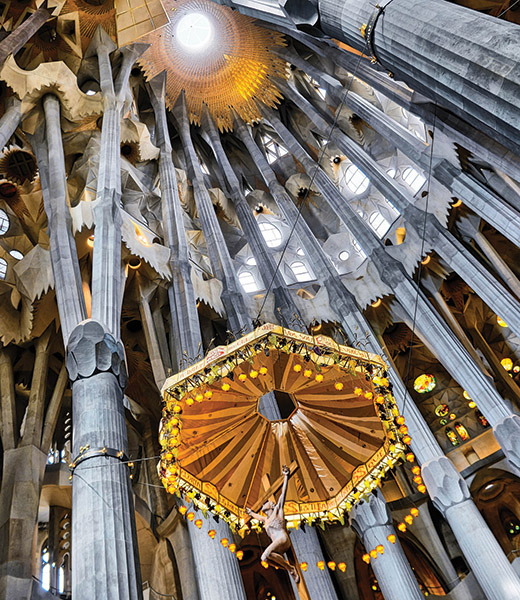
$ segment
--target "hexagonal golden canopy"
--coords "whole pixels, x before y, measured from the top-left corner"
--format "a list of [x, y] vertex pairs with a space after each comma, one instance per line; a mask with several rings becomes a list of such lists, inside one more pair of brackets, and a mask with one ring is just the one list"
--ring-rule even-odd
[[[324, 518], [343, 521], [344, 512], [377, 485], [382, 476], [406, 450], [396, 420], [398, 413], [386, 375], [385, 364], [379, 356], [337, 344], [330, 338], [299, 333], [271, 324], [266, 324], [231, 344], [214, 349], [201, 361], [168, 380], [163, 389], [164, 405], [159, 439], [163, 448], [160, 470], [162, 481], [169, 492], [182, 491], [203, 509], [209, 509], [236, 525], [244, 524], [244, 507], [259, 509], [271, 484], [280, 477], [282, 464], [297, 464], [294, 476], [290, 479], [284, 512], [291, 526], [304, 519]], [[259, 412], [259, 399], [270, 392], [285, 418], [270, 421]]]

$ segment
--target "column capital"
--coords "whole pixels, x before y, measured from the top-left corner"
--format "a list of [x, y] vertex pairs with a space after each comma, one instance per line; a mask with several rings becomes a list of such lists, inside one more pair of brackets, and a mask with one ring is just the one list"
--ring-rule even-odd
[[508, 416], [497, 422], [493, 429], [494, 434], [504, 453], [513, 466], [520, 470], [520, 417], [515, 414]]
[[441, 456], [422, 464], [422, 476], [433, 503], [438, 510], [445, 516], [448, 509], [472, 499], [467, 485], [451, 461], [446, 456]]
[[78, 324], [69, 337], [67, 352], [66, 366], [71, 382], [81, 379], [84, 379], [101, 372], [111, 372], [118, 380], [120, 387], [125, 388], [128, 379], [127, 374], [124, 349], [122, 343], [114, 338], [97, 320], [88, 319]]
[[387, 526], [392, 526], [392, 520], [391, 515], [383, 496], [381, 492], [378, 491], [370, 495], [369, 501], [362, 501], [353, 508], [350, 514], [350, 525], [363, 540], [367, 531], [376, 527]]

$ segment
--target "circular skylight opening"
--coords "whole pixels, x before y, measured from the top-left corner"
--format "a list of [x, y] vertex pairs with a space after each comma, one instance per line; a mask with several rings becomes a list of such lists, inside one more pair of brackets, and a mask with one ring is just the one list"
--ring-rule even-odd
[[213, 36], [213, 28], [209, 19], [203, 14], [199, 12], [194, 12], [185, 15], [179, 21], [176, 28], [176, 35], [179, 42], [185, 49], [191, 52], [199, 52], [206, 49], [209, 45]]

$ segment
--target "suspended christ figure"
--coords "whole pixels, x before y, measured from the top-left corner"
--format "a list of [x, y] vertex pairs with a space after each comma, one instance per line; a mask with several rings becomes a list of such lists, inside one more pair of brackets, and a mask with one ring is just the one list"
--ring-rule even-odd
[[300, 578], [296, 567], [284, 558], [284, 553], [288, 551], [291, 547], [291, 543], [287, 529], [284, 514], [284, 506], [290, 472], [288, 467], [284, 464], [282, 471], [284, 478], [281, 494], [276, 504], [270, 501], [266, 502], [261, 509], [266, 516], [259, 515], [248, 508], [244, 509], [248, 515], [264, 523], [265, 530], [272, 542], [265, 550], [260, 559], [273, 566], [287, 570], [296, 583], [299, 583]]

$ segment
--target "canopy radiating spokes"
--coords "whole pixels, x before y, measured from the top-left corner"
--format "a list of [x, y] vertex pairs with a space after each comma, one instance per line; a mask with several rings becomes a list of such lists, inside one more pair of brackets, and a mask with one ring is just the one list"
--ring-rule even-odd
[[[398, 429], [393, 421], [396, 411], [384, 372], [384, 364], [379, 357], [338, 345], [328, 338], [307, 336], [267, 324], [226, 348], [219, 348], [203, 361], [171, 379], [165, 386], [166, 404], [161, 429], [161, 442], [164, 448], [162, 466], [163, 481], [169, 491], [182, 490], [196, 495], [201, 503], [235, 523], [243, 522], [244, 508], [260, 503], [271, 482], [279, 478], [283, 464], [297, 463], [298, 469], [290, 481], [285, 508], [287, 518], [297, 521], [319, 515], [341, 519], [343, 511], [375, 485], [404, 449]], [[259, 410], [260, 398], [272, 392], [284, 418], [269, 421]]]

